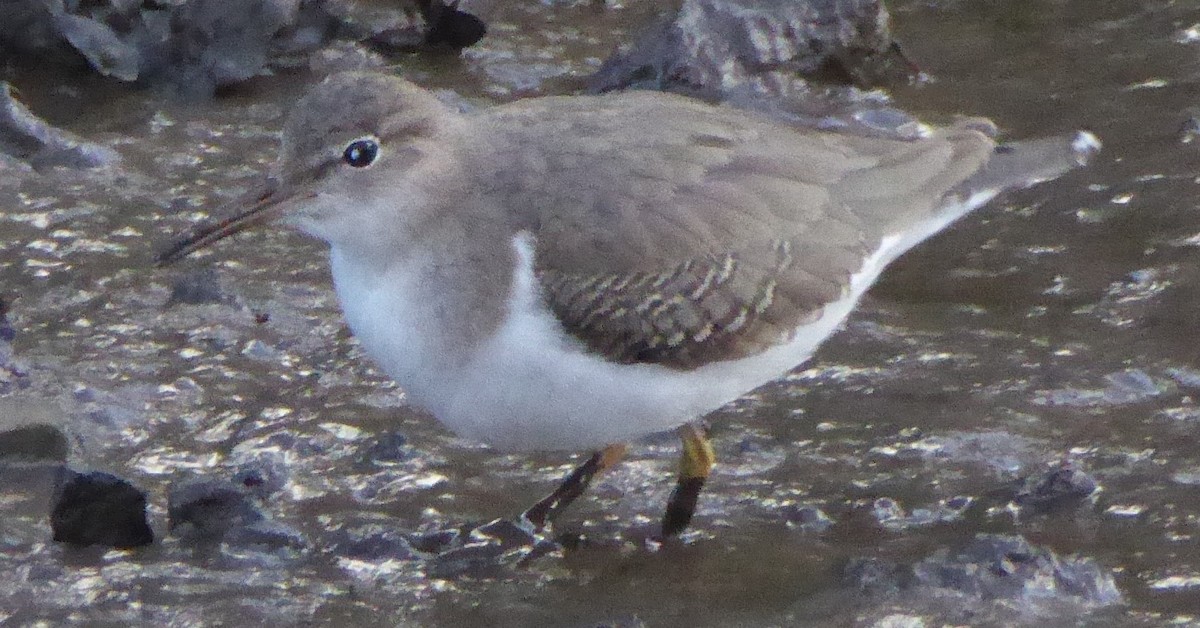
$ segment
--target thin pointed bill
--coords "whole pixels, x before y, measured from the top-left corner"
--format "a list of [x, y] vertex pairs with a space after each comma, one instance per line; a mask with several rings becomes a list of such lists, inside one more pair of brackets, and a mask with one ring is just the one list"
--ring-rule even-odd
[[202, 225], [159, 254], [156, 261], [159, 266], [168, 265], [233, 234], [272, 221], [284, 212], [290, 201], [307, 195], [302, 191], [283, 185], [278, 178], [272, 177], [220, 209], [216, 215], [227, 217]]

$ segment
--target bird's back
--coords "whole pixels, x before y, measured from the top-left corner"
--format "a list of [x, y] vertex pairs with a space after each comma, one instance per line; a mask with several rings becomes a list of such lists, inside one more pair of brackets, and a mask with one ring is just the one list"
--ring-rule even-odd
[[969, 127], [942, 129], [915, 141], [856, 136], [794, 128], [752, 113], [715, 106], [668, 94], [636, 92], [609, 96], [532, 99], [484, 111], [474, 121], [484, 126], [501, 156], [488, 158], [500, 167], [488, 198], [499, 196], [518, 224], [536, 237], [536, 269], [549, 305], [569, 331], [593, 349], [618, 362], [650, 362], [684, 369], [751, 355], [788, 340], [802, 323], [819, 317], [827, 305], [847, 296], [852, 278], [888, 237], [935, 221], [944, 227], [947, 201], [993, 155], [994, 141]]

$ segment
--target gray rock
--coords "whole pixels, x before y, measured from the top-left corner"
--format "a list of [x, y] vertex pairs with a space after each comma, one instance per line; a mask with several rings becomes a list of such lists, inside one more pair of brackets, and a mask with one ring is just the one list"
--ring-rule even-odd
[[54, 22], [59, 31], [78, 52], [83, 55], [92, 67], [105, 76], [109, 76], [125, 81], [133, 81], [138, 78], [140, 58], [137, 48], [124, 41], [118, 34], [105, 24], [82, 16], [66, 14], [54, 15]]
[[916, 120], [857, 89], [813, 90], [808, 81], [839, 85], [871, 86], [885, 84], [897, 75], [897, 60], [907, 78], [913, 70], [890, 35], [888, 13], [880, 0], [686, 0], [677, 14], [651, 28], [627, 50], [611, 56], [588, 81], [589, 91], [600, 92], [631, 88], [673, 91], [758, 110], [808, 126], [856, 128], [868, 132], [905, 136], [921, 132]]
[[[4, 395], [29, 386], [29, 372], [27, 366], [15, 356], [11, 343], [16, 336], [16, 331], [9, 321], [7, 315], [7, 303], [0, 299], [0, 395]], [[0, 403], [0, 429], [11, 429], [16, 426], [10, 420], [12, 410], [4, 407]]]
[[307, 62], [310, 70], [317, 75], [324, 75], [346, 71], [362, 71], [379, 69], [387, 64], [383, 57], [357, 43], [349, 42], [337, 42], [310, 55]]
[[842, 575], [843, 584], [863, 593], [874, 596], [896, 594], [911, 581], [911, 571], [904, 568], [893, 561], [878, 557], [857, 557], [850, 560], [843, 570]]
[[981, 534], [955, 555], [943, 549], [914, 566], [915, 579], [922, 585], [953, 590], [984, 600], [1030, 601], [1055, 597], [1069, 597], [1087, 606], [1105, 606], [1123, 603], [1123, 598], [1110, 571], [1090, 559], [1074, 557], [1060, 557], [1050, 549], [1035, 546], [1020, 536]]
[[60, 0], [6, 0], [0, 27], [0, 51], [34, 59], [39, 63], [86, 64], [101, 74], [122, 81], [172, 86], [180, 96], [204, 99], [221, 87], [235, 84], [280, 68], [303, 67], [309, 56], [335, 41], [365, 42], [388, 49], [459, 48], [474, 44], [485, 31], [481, 20], [441, 0], [411, 0], [395, 3], [364, 3], [345, 0], [179, 0], [148, 2], [125, 0], [99, 0], [92, 2], [64, 2]]
[[686, 0], [676, 15], [652, 27], [628, 51], [611, 56], [588, 81], [592, 91], [606, 91], [630, 87], [688, 91], [704, 96], [723, 93], [736, 86], [775, 75], [843, 78], [835, 82], [860, 82], [848, 79], [862, 77], [862, 83], [869, 83], [893, 45], [887, 10], [879, 0]]
[[0, 151], [29, 163], [38, 170], [53, 166], [63, 166], [73, 168], [88, 168], [108, 165], [119, 161], [119, 155], [112, 148], [84, 140], [67, 131], [54, 127], [35, 115], [22, 103], [13, 96], [11, 86], [6, 82], [0, 81]]
[[969, 625], [1070, 625], [1085, 614], [1122, 605], [1125, 601], [1109, 569], [1086, 557], [1060, 556], [1050, 549], [1033, 545], [1020, 535], [978, 534], [959, 549], [942, 548], [913, 564], [903, 564], [890, 559], [872, 555], [849, 559], [842, 573], [843, 585], [855, 593], [867, 607], [856, 611], [856, 625], [893, 625], [897, 614], [940, 618], [939, 623]]
[[299, 0], [192, 0], [172, 8], [170, 22], [173, 35], [165, 44], [177, 62], [158, 70], [159, 75], [190, 95], [203, 96], [222, 86], [241, 82], [267, 72], [275, 37], [298, 20]]

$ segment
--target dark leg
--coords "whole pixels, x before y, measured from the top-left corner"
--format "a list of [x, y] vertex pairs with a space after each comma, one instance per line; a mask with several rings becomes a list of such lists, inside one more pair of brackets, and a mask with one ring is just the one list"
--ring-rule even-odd
[[680, 434], [683, 444], [677, 485], [670, 495], [662, 523], [662, 536], [665, 538], [677, 535], [687, 528], [694, 514], [699, 495], [710, 472], [715, 463], [715, 455], [704, 428], [693, 424], [688, 424], [680, 428]]
[[584, 492], [597, 474], [614, 465], [622, 458], [626, 450], [626, 444], [617, 444], [608, 446], [592, 455], [588, 460], [571, 472], [553, 492], [525, 511], [523, 518], [531, 523], [535, 529], [540, 530], [563, 509], [567, 507]]

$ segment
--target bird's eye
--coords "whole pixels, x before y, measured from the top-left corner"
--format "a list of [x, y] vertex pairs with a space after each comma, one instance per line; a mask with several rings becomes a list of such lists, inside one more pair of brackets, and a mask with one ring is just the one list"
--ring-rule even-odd
[[351, 166], [357, 168], [361, 168], [369, 166], [377, 159], [379, 152], [379, 146], [376, 140], [369, 138], [364, 138], [355, 140], [348, 144], [343, 154], [344, 161]]

